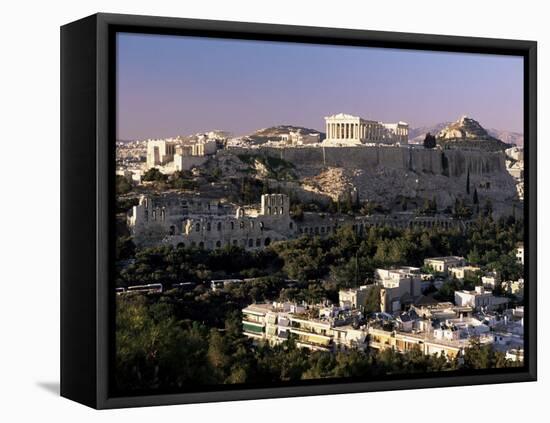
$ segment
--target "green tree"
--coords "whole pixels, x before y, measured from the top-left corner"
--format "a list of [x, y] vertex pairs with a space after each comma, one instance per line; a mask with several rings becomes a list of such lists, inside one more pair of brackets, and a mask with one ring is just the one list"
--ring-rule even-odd
[[132, 190], [132, 186], [126, 177], [120, 175], [116, 175], [116, 194], [118, 195], [122, 195], [127, 193], [131, 191]]
[[425, 137], [423, 143], [424, 148], [431, 149], [435, 148], [436, 146], [436, 137], [429, 132], [428, 132]]

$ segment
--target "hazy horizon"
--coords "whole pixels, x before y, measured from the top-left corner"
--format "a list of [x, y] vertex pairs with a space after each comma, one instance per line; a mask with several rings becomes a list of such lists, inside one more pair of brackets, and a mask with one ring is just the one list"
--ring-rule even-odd
[[523, 133], [523, 57], [304, 44], [120, 33], [117, 37], [117, 139], [125, 140], [170, 137], [218, 129], [228, 131], [237, 136], [248, 134], [258, 129], [280, 125], [302, 126], [324, 132], [324, 116], [342, 112], [385, 122], [405, 121], [413, 128], [431, 126], [467, 115], [479, 121], [482, 127]]

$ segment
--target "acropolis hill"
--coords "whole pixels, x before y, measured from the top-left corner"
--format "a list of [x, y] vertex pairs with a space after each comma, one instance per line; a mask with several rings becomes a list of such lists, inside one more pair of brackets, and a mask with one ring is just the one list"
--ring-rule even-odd
[[[360, 201], [374, 203], [389, 211], [415, 210], [429, 200], [436, 200], [437, 208], [442, 210], [453, 206], [458, 199], [471, 203], [474, 189], [481, 205], [490, 200], [496, 215], [520, 213], [522, 205], [520, 194], [523, 177], [523, 159], [513, 158], [507, 153], [510, 146], [489, 135], [474, 119], [463, 117], [435, 134], [439, 145], [433, 149], [408, 144], [408, 125], [403, 122], [386, 124], [341, 113], [325, 118], [326, 134], [303, 128], [282, 126], [260, 130], [257, 136], [217, 139], [203, 135], [193, 140], [154, 141], [148, 143], [146, 168], [157, 167], [161, 172], [169, 174], [177, 170], [193, 170], [198, 175], [221, 174], [221, 181], [199, 187], [200, 195], [222, 195], [223, 190], [217, 188], [231, 180], [244, 177], [268, 181], [271, 189], [288, 193], [300, 200], [323, 202], [340, 199], [351, 193]], [[519, 168], [513, 172], [509, 171], [512, 165]]]

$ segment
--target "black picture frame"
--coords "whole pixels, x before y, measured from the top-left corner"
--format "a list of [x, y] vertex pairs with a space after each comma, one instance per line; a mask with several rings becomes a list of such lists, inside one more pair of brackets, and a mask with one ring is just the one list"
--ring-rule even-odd
[[[61, 395], [97, 409], [299, 396], [532, 381], [537, 377], [536, 265], [537, 237], [536, 165], [537, 113], [537, 44], [533, 41], [525, 41], [296, 26], [126, 15], [99, 13], [61, 27]], [[485, 371], [474, 374], [431, 377], [403, 377], [367, 382], [349, 381], [305, 384], [300, 386], [272, 386], [187, 393], [168, 393], [127, 397], [113, 397], [110, 387], [114, 305], [109, 279], [113, 258], [114, 141], [116, 117], [114, 36], [118, 32], [131, 32], [309, 43], [457, 52], [486, 53], [523, 56], [524, 63], [525, 198], [526, 249], [525, 260], [525, 298], [528, 305], [525, 320], [525, 366], [518, 371]]]

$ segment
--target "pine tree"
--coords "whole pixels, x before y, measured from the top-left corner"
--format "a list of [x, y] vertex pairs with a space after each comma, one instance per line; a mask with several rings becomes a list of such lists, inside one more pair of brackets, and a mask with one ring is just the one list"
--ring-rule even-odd
[[436, 138], [432, 134], [428, 132], [425, 137], [424, 142], [423, 141], [424, 148], [427, 148], [432, 149], [436, 147]]

